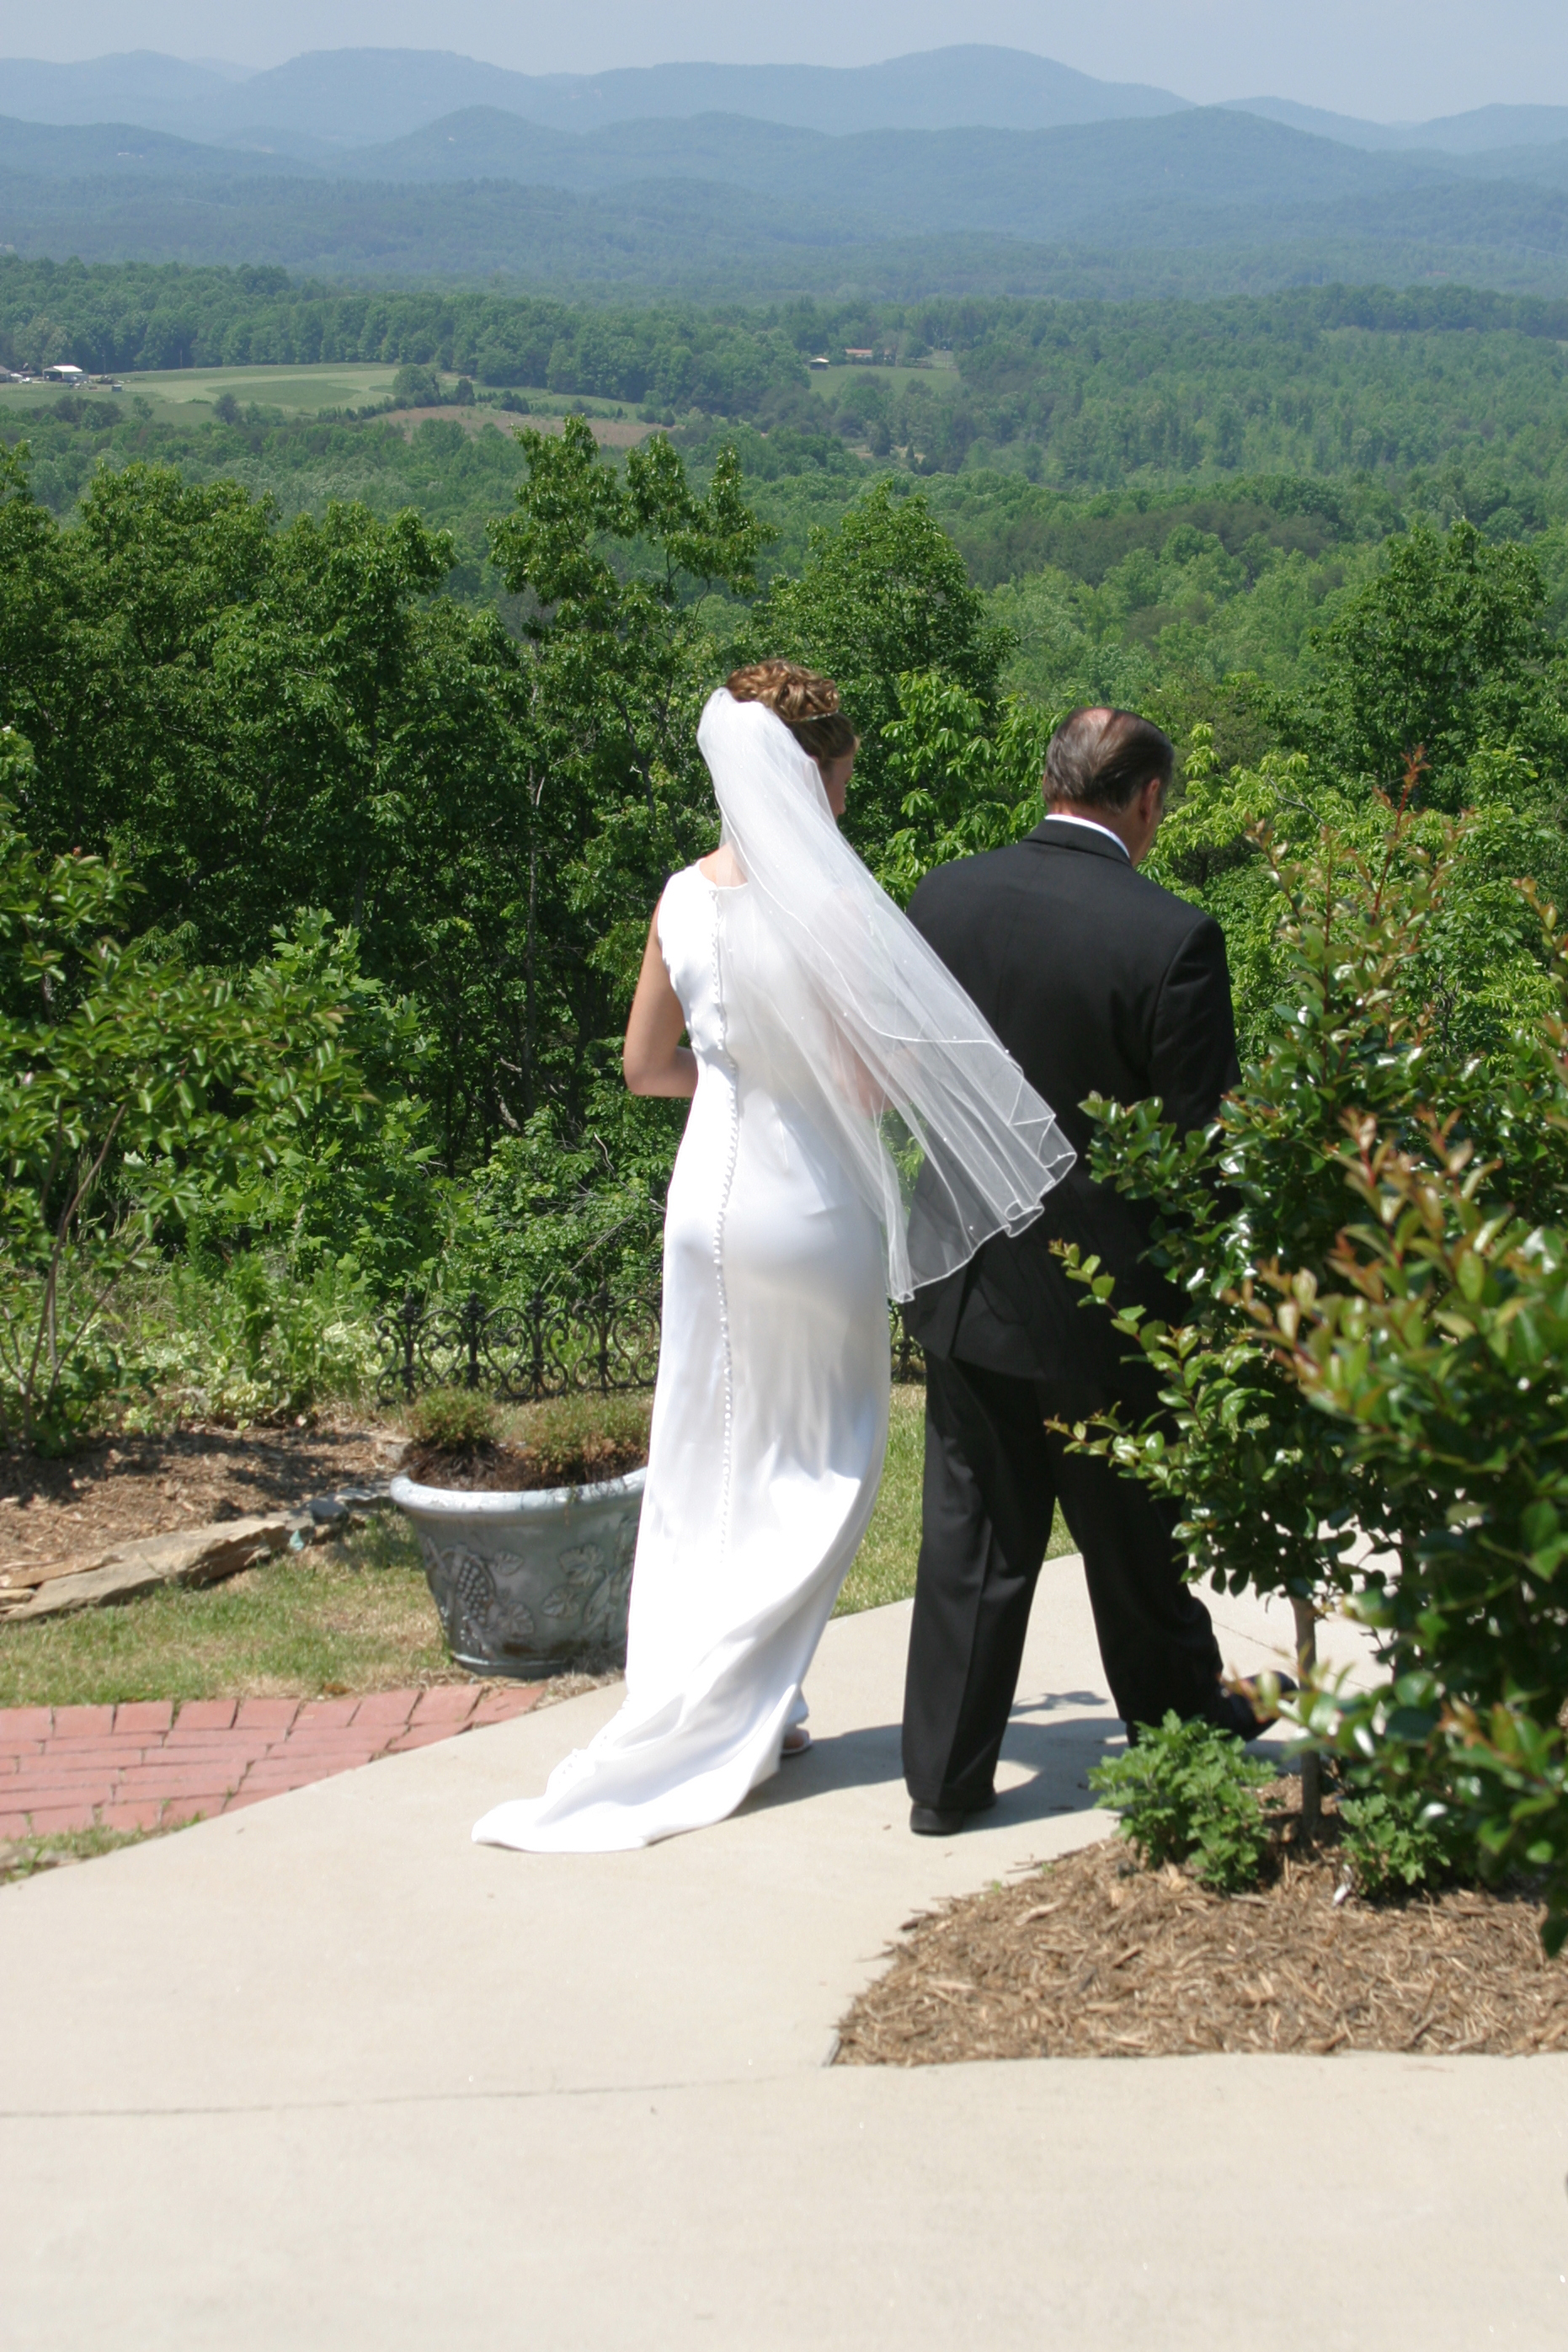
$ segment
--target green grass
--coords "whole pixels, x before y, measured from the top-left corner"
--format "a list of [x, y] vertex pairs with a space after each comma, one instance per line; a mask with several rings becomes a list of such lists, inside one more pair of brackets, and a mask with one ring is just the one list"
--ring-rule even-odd
[[950, 396], [959, 389], [959, 378], [952, 365], [869, 366], [864, 363], [831, 364], [826, 370], [812, 369], [809, 377], [810, 385], [822, 397], [835, 404], [850, 383], [869, 377], [894, 397], [916, 383], [924, 384], [934, 395]]
[[[869, 1529], [843, 1587], [835, 1613], [842, 1616], [909, 1598], [913, 1594], [920, 1542], [925, 1395], [922, 1386], [895, 1386], [892, 1392], [888, 1454], [882, 1486]], [[1047, 1551], [1047, 1559], [1064, 1556], [1076, 1549], [1058, 1511]]]
[[[283, 1554], [208, 1590], [167, 1589], [124, 1603], [27, 1623], [0, 1623], [0, 1706], [263, 1696], [309, 1696], [464, 1679], [447, 1652], [412, 1532], [398, 1515], [384, 1512], [341, 1543]], [[887, 1467], [872, 1523], [839, 1598], [837, 1613], [846, 1614], [909, 1598], [913, 1592], [920, 1537], [924, 1391], [917, 1386], [893, 1391]], [[1048, 1556], [1055, 1557], [1074, 1548], [1058, 1517]]]
[[167, 1589], [126, 1602], [26, 1623], [0, 1623], [0, 1706], [105, 1704], [125, 1700], [321, 1695], [465, 1679], [448, 1656], [412, 1533], [400, 1517], [386, 1512], [342, 1543], [280, 1555], [208, 1590]]
[[[148, 404], [154, 422], [189, 425], [210, 422], [217, 398], [226, 393], [243, 405], [250, 403], [300, 419], [328, 410], [363, 406], [391, 397], [395, 366], [343, 362], [125, 373], [116, 378], [123, 388], [118, 394], [102, 386], [84, 385], [81, 393], [93, 402], [113, 402], [131, 418], [135, 397]], [[65, 387], [39, 383], [28, 385], [0, 385], [0, 422], [24, 421], [30, 413], [50, 411]], [[573, 407], [603, 418], [636, 413], [625, 404], [521, 387], [535, 413], [558, 416]], [[480, 411], [503, 429], [526, 420], [485, 404]]]
[[100, 1826], [84, 1830], [26, 1838], [0, 1847], [0, 1885], [71, 1863], [89, 1860], [143, 1840], [153, 1832], [143, 1830], [121, 1831]]

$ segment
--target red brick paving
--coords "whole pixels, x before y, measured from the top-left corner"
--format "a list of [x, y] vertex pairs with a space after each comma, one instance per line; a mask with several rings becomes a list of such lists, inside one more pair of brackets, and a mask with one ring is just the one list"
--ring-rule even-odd
[[102, 1827], [152, 1830], [239, 1808], [389, 1754], [416, 1748], [529, 1710], [541, 1695], [542, 1685], [485, 1690], [465, 1685], [331, 1699], [188, 1702], [177, 1711], [165, 1702], [0, 1710], [0, 1841]]

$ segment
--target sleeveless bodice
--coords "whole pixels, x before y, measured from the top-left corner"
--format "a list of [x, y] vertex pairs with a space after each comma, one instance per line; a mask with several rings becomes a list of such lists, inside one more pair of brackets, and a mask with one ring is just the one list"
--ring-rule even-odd
[[659, 942], [670, 980], [686, 1018], [689, 1043], [701, 1063], [724, 1065], [731, 1057], [720, 963], [721, 951], [719, 914], [722, 894], [694, 865], [674, 876], [665, 888], [658, 913]]

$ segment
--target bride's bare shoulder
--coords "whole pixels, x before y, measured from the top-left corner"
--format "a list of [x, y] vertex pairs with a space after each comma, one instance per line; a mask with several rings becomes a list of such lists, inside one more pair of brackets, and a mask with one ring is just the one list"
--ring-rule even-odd
[[699, 861], [696, 869], [706, 879], [720, 887], [733, 887], [743, 884], [745, 877], [731, 844], [725, 843]]

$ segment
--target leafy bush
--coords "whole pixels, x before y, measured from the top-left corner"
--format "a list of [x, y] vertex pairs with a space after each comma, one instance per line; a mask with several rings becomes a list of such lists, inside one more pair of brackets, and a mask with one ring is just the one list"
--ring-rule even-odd
[[1418, 1793], [1407, 1790], [1343, 1798], [1340, 1803], [1341, 1851], [1352, 1868], [1358, 1891], [1373, 1897], [1396, 1889], [1435, 1885], [1448, 1874], [1452, 1866], [1451, 1838], [1445, 1834], [1443, 1813]]
[[1220, 1892], [1230, 1893], [1256, 1884], [1268, 1843], [1268, 1823], [1257, 1793], [1274, 1777], [1272, 1767], [1250, 1757], [1236, 1736], [1205, 1721], [1184, 1722], [1172, 1711], [1158, 1727], [1141, 1727], [1137, 1742], [1122, 1756], [1091, 1769], [1089, 1779], [1100, 1803], [1120, 1811], [1120, 1832], [1132, 1843], [1148, 1868], [1192, 1861], [1194, 1874]]
[[496, 1442], [501, 1431], [500, 1409], [491, 1398], [477, 1389], [452, 1387], [430, 1391], [418, 1397], [410, 1409], [409, 1424], [412, 1437], [419, 1446], [454, 1452], [467, 1451]]
[[216, 1269], [178, 1255], [132, 1278], [115, 1321], [129, 1418], [133, 1422], [183, 1415], [242, 1423], [300, 1411], [326, 1401], [357, 1402], [372, 1392], [381, 1359], [373, 1297], [363, 1275], [351, 1262], [321, 1259], [305, 1270], [287, 1252], [242, 1251]]
[[[323, 921], [309, 919], [268, 958], [235, 976], [188, 971], [156, 938], [123, 939], [129, 878], [99, 858], [39, 855], [26, 841], [10, 803], [0, 799], [0, 1443], [60, 1442], [121, 1371], [107, 1318], [119, 1284], [163, 1238], [181, 1234], [201, 1208], [236, 1200], [261, 1175], [285, 1167], [315, 1112], [362, 1087], [354, 1057], [342, 1042], [346, 975]], [[0, 748], [12, 776], [26, 774], [27, 747], [7, 733]]]
[[[1489, 1874], [1520, 1864], [1548, 1874], [1550, 1947], [1568, 1936], [1568, 1779], [1561, 1722], [1568, 1698], [1568, 1621], [1560, 1592], [1568, 1544], [1568, 948], [1528, 890], [1508, 889], [1509, 922], [1494, 919], [1495, 864], [1480, 854], [1495, 814], [1416, 821], [1405, 802], [1373, 801], [1349, 842], [1331, 824], [1304, 859], [1263, 842], [1286, 915], [1273, 944], [1279, 991], [1262, 1049], [1207, 1136], [1178, 1138], [1152, 1106], [1101, 1106], [1095, 1174], [1157, 1204], [1154, 1256], [1186, 1297], [1180, 1324], [1124, 1305], [1117, 1327], [1159, 1374], [1163, 1411], [1142, 1429], [1084, 1430], [1081, 1439], [1183, 1506], [1180, 1538], [1217, 1588], [1289, 1594], [1303, 1622], [1335, 1597], [1375, 1630], [1386, 1677], [1372, 1693], [1309, 1692], [1296, 1711], [1319, 1741], [1357, 1759], [1384, 1790], [1449, 1791], [1459, 1830]], [[1098, 1298], [1114, 1307], [1113, 1286], [1089, 1265], [1075, 1269]]]
[[[1300, 1276], [1258, 1318], [1355, 1473], [1378, 1491], [1389, 1519], [1399, 1526], [1399, 1575], [1371, 1578], [1354, 1606], [1376, 1633], [1387, 1678], [1369, 1693], [1325, 1689], [1305, 1700], [1303, 1720], [1323, 1742], [1362, 1760], [1403, 1804], [1435, 1788], [1449, 1792], [1455, 1822], [1488, 1878], [1517, 1866], [1545, 1874], [1549, 1950], [1568, 1940], [1568, 1616], [1561, 1591], [1568, 1543], [1568, 1235], [1485, 1204], [1481, 1188], [1496, 1173], [1433, 1118], [1425, 1151], [1403, 1153], [1364, 1122], [1352, 1181], [1371, 1215], [1342, 1236], [1322, 1285]], [[1536, 1090], [1534, 1111], [1544, 1127], [1568, 1132], [1568, 1032], [1556, 1023], [1557, 1086]]]

